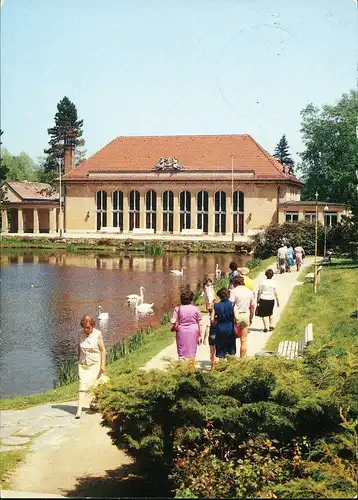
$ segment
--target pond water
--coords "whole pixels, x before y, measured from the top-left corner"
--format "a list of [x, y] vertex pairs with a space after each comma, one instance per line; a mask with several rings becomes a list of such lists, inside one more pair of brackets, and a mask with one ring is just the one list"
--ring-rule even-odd
[[[103, 333], [106, 347], [110, 347], [120, 340], [129, 336], [141, 327], [159, 325], [163, 315], [172, 309], [178, 301], [180, 285], [190, 284], [193, 290], [205, 274], [213, 274], [217, 262], [220, 269], [227, 273], [230, 260], [236, 260], [241, 267], [251, 258], [247, 255], [215, 254], [166, 254], [158, 257], [136, 256], [104, 256], [92, 254], [6, 254], [1, 256], [1, 357], [0, 361], [1, 377], [1, 397], [39, 393], [51, 389], [57, 377], [59, 361], [76, 354], [76, 350], [80, 319], [85, 313], [97, 317], [99, 303], [109, 315], [108, 321], [99, 326]], [[126, 300], [128, 294], [139, 293], [139, 286], [145, 287], [144, 302], [154, 303], [154, 312], [152, 316], [139, 317], [134, 308], [129, 307]], [[173, 276], [169, 269], [179, 269], [183, 266], [187, 267], [183, 276]]]

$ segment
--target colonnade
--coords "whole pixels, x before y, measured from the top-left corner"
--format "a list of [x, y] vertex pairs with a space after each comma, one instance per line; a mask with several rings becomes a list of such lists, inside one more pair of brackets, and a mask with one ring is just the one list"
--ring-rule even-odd
[[[57, 207], [19, 207], [8, 205], [7, 207], [2, 209], [2, 233], [8, 233], [9, 229], [13, 232], [22, 233], [31, 231], [35, 234], [40, 233], [40, 229], [48, 231], [51, 233], [57, 233]], [[48, 215], [48, 227], [45, 228], [41, 227], [40, 218], [40, 211], [45, 212], [46, 220]], [[27, 215], [31, 215], [30, 220], [26, 220]]]

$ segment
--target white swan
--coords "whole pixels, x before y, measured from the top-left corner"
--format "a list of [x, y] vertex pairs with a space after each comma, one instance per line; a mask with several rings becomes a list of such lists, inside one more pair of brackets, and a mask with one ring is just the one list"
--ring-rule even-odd
[[127, 296], [128, 301], [140, 300], [143, 304], [144, 298], [144, 288], [142, 285], [140, 288], [140, 295], [136, 294], [131, 294]]
[[216, 266], [215, 275], [217, 279], [220, 279], [222, 272], [219, 268], [219, 266], [217, 263]]
[[107, 312], [102, 312], [102, 308], [99, 304], [98, 309], [98, 320], [107, 320], [109, 317], [109, 313]]
[[181, 270], [182, 271], [176, 270], [170, 270], [170, 274], [171, 273], [178, 276], [185, 274], [183, 272], [184, 269], [186, 269], [186, 267], [182, 267]]
[[145, 303], [139, 304], [139, 300], [137, 298], [136, 305], [136, 311], [143, 314], [153, 312], [152, 308], [153, 308], [154, 303], [150, 304], [149, 303]]

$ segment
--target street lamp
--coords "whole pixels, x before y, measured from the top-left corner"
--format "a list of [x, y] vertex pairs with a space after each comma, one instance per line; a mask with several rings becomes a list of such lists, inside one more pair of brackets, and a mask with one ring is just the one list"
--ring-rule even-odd
[[329, 210], [329, 208], [327, 204], [326, 204], [324, 208], [324, 252], [323, 256], [325, 259], [326, 255], [326, 248], [327, 230], [327, 214]]
[[317, 265], [317, 257], [318, 237], [318, 193], [317, 190], [315, 194], [316, 202], [316, 209], [315, 214], [316, 212], [315, 223], [315, 246], [314, 265], [314, 293], [318, 292], [317, 291], [318, 280]]
[[62, 207], [62, 167], [60, 158], [58, 162], [59, 170], [59, 237], [62, 238], [63, 232], [63, 226]]
[[233, 210], [234, 196], [234, 160], [232, 155], [231, 157], [231, 210], [232, 208], [231, 212], [232, 236], [232, 242], [234, 242], [234, 220], [233, 216], [234, 212]]

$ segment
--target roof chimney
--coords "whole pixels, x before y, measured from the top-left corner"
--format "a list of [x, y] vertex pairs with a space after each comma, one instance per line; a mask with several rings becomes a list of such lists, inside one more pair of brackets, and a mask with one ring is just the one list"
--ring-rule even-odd
[[72, 146], [66, 146], [64, 150], [64, 174], [66, 174], [70, 172], [74, 167], [74, 146], [70, 145]]

